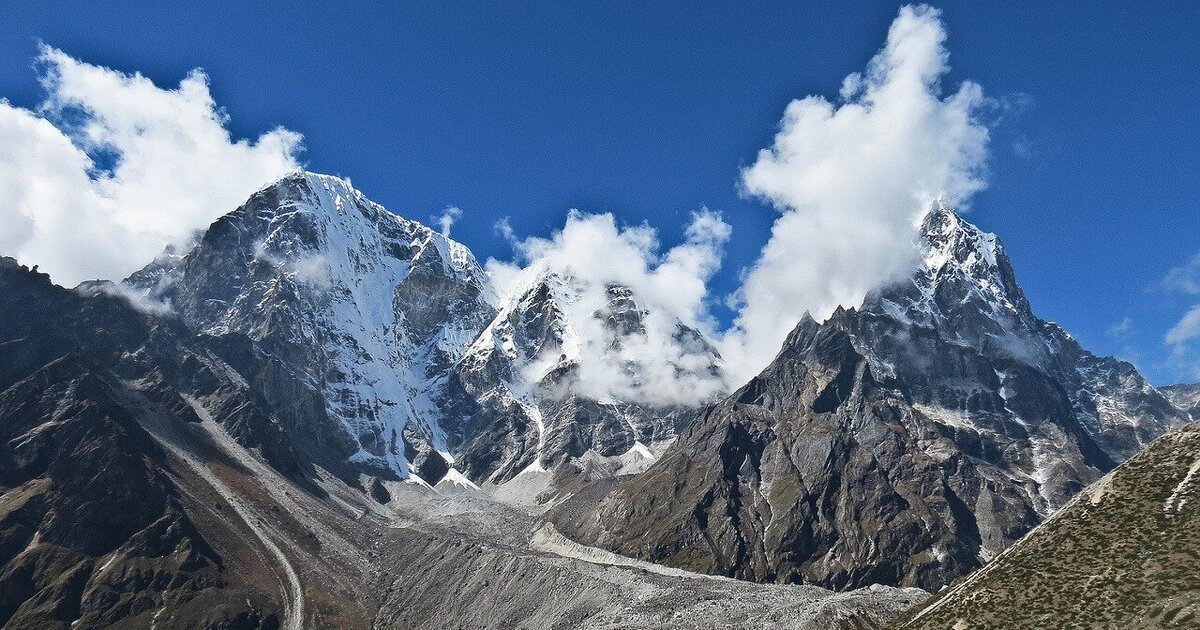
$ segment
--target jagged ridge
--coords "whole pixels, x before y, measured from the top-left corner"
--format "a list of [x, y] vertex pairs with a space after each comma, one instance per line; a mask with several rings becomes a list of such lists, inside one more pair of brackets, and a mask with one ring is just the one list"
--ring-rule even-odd
[[687, 568], [759, 581], [802, 582], [843, 589], [878, 582], [936, 589], [991, 559], [1090, 483], [1157, 435], [1187, 419], [1127, 364], [1089, 354], [1059, 328], [1033, 316], [998, 239], [975, 228], [938, 204], [923, 224], [921, 265], [909, 279], [870, 294], [860, 309], [840, 309], [821, 325], [808, 316], [796, 327], [771, 365], [755, 379], [701, 415], [659, 462], [578, 518], [565, 513], [557, 519], [566, 530], [626, 554]]

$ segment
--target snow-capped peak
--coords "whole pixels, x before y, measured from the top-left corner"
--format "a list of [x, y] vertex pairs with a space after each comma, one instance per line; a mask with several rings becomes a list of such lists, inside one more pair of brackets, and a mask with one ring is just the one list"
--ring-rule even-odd
[[1006, 264], [1002, 247], [994, 234], [984, 232], [961, 218], [953, 209], [946, 206], [943, 201], [938, 200], [924, 218], [920, 232], [924, 265], [926, 269], [937, 272], [948, 266], [958, 266], [968, 273], [977, 275], [981, 272], [988, 274], [996, 274], [1002, 261]]
[[1017, 283], [1003, 246], [994, 234], [984, 232], [962, 218], [941, 200], [931, 206], [920, 227], [918, 243], [920, 264], [909, 281], [882, 288], [867, 298], [863, 308], [882, 310], [896, 317], [930, 326], [963, 330], [972, 329], [960, 319], [982, 314], [995, 323], [985, 328], [990, 332], [998, 332], [995, 328], [1010, 330], [1015, 326], [1025, 328], [1035, 325], [1024, 293]]
[[[449, 369], [493, 315], [490, 281], [467, 248], [423, 224], [398, 216], [369, 200], [345, 179], [298, 170], [257, 191], [245, 204], [214, 223], [197, 246], [168, 275], [157, 269], [152, 287], [135, 274], [129, 284], [167, 294], [187, 322], [209, 335], [244, 334], [303, 372], [299, 378], [321, 392], [329, 417], [341, 425], [357, 450], [349, 455], [350, 461], [407, 476], [409, 463], [406, 451], [446, 450], [446, 438], [435, 399]], [[173, 282], [164, 287], [161, 278], [170, 276]]]

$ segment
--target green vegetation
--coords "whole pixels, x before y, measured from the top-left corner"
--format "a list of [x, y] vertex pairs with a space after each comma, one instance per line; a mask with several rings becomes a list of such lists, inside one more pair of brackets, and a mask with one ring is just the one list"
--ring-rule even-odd
[[1057, 514], [987, 566], [943, 590], [926, 605], [905, 615], [892, 626], [907, 629], [965, 630], [1038, 628], [1081, 629], [1197, 628], [1200, 624], [1200, 425], [1192, 425], [1165, 436], [1085, 491]]

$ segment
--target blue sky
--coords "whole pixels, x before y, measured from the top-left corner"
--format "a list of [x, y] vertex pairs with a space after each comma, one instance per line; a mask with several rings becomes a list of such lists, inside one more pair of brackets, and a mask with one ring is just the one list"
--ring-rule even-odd
[[[505, 216], [519, 235], [545, 235], [562, 226], [570, 208], [615, 214], [624, 224], [650, 223], [668, 247], [681, 239], [690, 214], [703, 206], [722, 213], [734, 232], [710, 290], [721, 296], [740, 286], [739, 271], [755, 261], [777, 214], [767, 203], [739, 195], [739, 174], [773, 138], [787, 102], [813, 93], [835, 98], [845, 75], [860, 70], [881, 46], [900, 3], [524, 3], [406, 3], [403, 8], [334, 10], [326, 3], [293, 2], [277, 8], [159, 4], [151, 6], [12, 6], [0, 26], [0, 95], [20, 107], [34, 107], [44, 96], [33, 64], [40, 40], [88, 63], [144, 74], [160, 86], [174, 87], [195, 67], [203, 67], [237, 137], [255, 137], [279, 125], [304, 134], [304, 161], [311, 170], [349, 176], [369, 196], [402, 215], [429, 222], [450, 204], [464, 211], [452, 234], [482, 257], [509, 258], [509, 245], [492, 227]], [[1182, 282], [1167, 290], [1162, 280], [1200, 252], [1200, 218], [1195, 204], [1200, 158], [1200, 4], [1130, 3], [941, 2], [952, 68], [943, 83], [949, 90], [970, 79], [1005, 107], [993, 110], [987, 189], [974, 196], [968, 219], [1003, 238], [1037, 314], [1062, 324], [1092, 350], [1133, 360], [1156, 384], [1191, 379], [1199, 355], [1185, 346], [1174, 352], [1163, 338], [1197, 300]], [[718, 316], [728, 321], [733, 313], [717, 305]]]

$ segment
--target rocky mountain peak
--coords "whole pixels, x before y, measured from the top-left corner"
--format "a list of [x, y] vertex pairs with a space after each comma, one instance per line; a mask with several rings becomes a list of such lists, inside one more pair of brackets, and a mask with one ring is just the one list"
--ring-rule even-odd
[[1200, 420], [1200, 383], [1180, 383], [1159, 388], [1171, 403], [1195, 420]]
[[560, 525], [624, 553], [688, 568], [759, 581], [805, 582], [840, 588], [879, 582], [937, 588], [991, 559], [1083, 488], [1156, 437], [1188, 420], [1127, 363], [1090, 354], [1060, 328], [1033, 315], [1000, 242], [938, 203], [925, 218], [918, 247], [923, 261], [908, 278], [873, 291], [859, 308], [839, 308], [822, 324], [807, 315], [797, 324], [774, 361], [748, 384], [700, 414], [688, 431], [647, 471], [617, 488], [582, 518], [564, 518]]
[[[459, 472], [476, 481], [503, 482], [530, 466], [553, 465], [594, 451], [604, 457], [623, 454], [641, 443], [658, 443], [673, 438], [678, 411], [579, 387], [586, 361], [610, 361], [636, 394], [644, 376], [640, 362], [625, 355], [630, 347], [645, 348], [647, 308], [632, 288], [617, 284], [589, 286], [569, 270], [533, 270], [501, 298], [469, 250], [429, 227], [393, 214], [339, 178], [299, 170], [256, 192], [246, 203], [214, 222], [186, 255], [165, 254], [125, 284], [172, 308], [193, 331], [219, 339], [243, 339], [280, 371], [263, 377], [278, 386], [281, 401], [297, 395], [297, 385], [315, 402], [300, 433], [325, 436], [325, 450], [337, 451], [357, 469], [383, 476], [420, 479], [429, 484]], [[666, 334], [689, 355], [684, 369], [717, 365], [716, 353], [698, 332], [679, 323]]]
[[908, 279], [880, 289], [868, 296], [863, 310], [885, 310], [895, 316], [905, 317], [924, 326], [954, 328], [969, 332], [982, 322], [967, 321], [982, 315], [995, 323], [986, 332], [998, 333], [997, 327], [1012, 332], [1036, 327], [1032, 312], [1023, 291], [1018, 284], [1009, 259], [999, 239], [993, 234], [984, 232], [963, 219], [940, 199], [930, 208], [921, 225], [917, 246], [921, 261], [915, 273]]
[[215, 337], [246, 337], [324, 402], [325, 427], [307, 429], [350, 438], [347, 456], [355, 464], [382, 474], [406, 477], [413, 454], [449, 449], [435, 399], [446, 372], [495, 313], [490, 282], [468, 249], [424, 225], [398, 216], [371, 201], [343, 179], [298, 170], [253, 194], [246, 203], [214, 222], [185, 257], [163, 257], [126, 283], [170, 304], [195, 331]]

